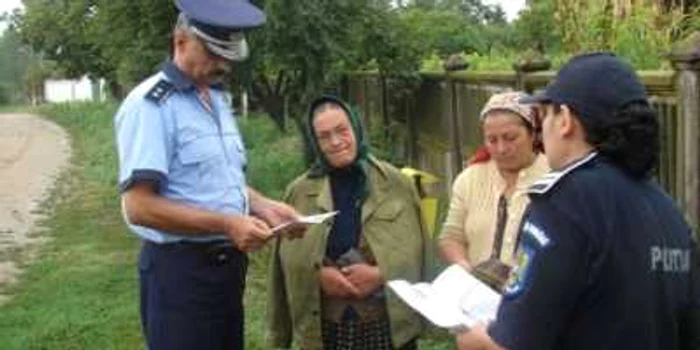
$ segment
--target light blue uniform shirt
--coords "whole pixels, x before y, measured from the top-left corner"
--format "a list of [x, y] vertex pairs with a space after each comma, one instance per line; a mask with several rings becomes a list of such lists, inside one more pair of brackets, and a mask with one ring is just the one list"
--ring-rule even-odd
[[[212, 112], [208, 111], [200, 100], [193, 82], [170, 61], [162, 70], [144, 81], [127, 96], [114, 118], [115, 133], [119, 162], [119, 184], [122, 194], [137, 181], [149, 180], [157, 183], [159, 195], [175, 202], [196, 208], [227, 214], [248, 214], [248, 201], [245, 174], [246, 159], [244, 147], [238, 128], [222, 91], [214, 88], [210, 89]], [[158, 243], [170, 243], [184, 240], [193, 241], [209, 241], [226, 239], [223, 234], [196, 238], [173, 232], [168, 232], [130, 224], [124, 212], [125, 219], [131, 230], [143, 239]]]

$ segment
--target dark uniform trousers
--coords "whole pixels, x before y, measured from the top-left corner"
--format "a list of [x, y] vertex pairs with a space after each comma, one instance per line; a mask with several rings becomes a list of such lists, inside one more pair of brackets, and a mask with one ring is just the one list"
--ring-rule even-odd
[[214, 350], [232, 350], [243, 349], [244, 313], [242, 302], [247, 264], [247, 256], [231, 246], [220, 243], [184, 243], [158, 244], [144, 242], [139, 259], [142, 328], [150, 350], [182, 350], [191, 349]]

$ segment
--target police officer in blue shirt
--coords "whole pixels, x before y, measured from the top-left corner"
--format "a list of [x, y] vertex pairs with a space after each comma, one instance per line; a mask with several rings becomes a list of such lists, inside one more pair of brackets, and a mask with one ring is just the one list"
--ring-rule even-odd
[[[242, 301], [247, 263], [246, 253], [260, 249], [272, 235], [270, 227], [299, 217], [297, 212], [286, 204], [268, 199], [247, 186], [245, 176], [246, 156], [240, 134], [223, 92], [215, 85], [228, 69], [228, 61], [243, 61], [249, 53], [244, 31], [261, 25], [266, 21], [263, 12], [245, 0], [176, 0], [180, 13], [173, 32], [171, 59], [161, 71], [142, 82], [126, 97], [115, 117], [115, 133], [119, 159], [119, 184], [122, 195], [122, 207], [127, 225], [144, 241], [139, 261], [142, 326], [149, 349], [243, 349], [243, 306]], [[292, 236], [302, 235], [305, 227], [291, 224], [283, 233]]]
[[575, 57], [562, 68], [544, 93], [528, 101], [539, 104], [545, 152], [553, 171], [530, 188], [531, 204], [522, 221], [516, 269], [504, 293], [496, 320], [489, 325], [475, 328], [458, 336], [459, 349], [697, 349], [700, 345], [698, 266], [691, 230], [673, 200], [650, 179], [659, 155], [659, 126], [656, 113], [648, 103], [644, 87], [631, 67], [610, 54], [598, 53]]

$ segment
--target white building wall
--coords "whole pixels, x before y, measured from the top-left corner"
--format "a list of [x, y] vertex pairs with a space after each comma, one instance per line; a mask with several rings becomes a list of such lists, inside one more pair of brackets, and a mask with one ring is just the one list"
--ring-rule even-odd
[[[44, 83], [44, 97], [47, 102], [53, 103], [75, 101], [90, 101], [101, 100], [103, 96], [93, 96], [93, 83], [85, 76], [78, 80], [46, 80]], [[98, 91], [102, 91], [103, 83], [99, 81], [99, 87]]]

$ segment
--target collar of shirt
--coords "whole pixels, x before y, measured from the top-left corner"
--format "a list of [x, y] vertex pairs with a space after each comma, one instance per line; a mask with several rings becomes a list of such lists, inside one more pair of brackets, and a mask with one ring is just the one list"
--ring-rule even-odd
[[194, 82], [172, 61], [167, 61], [164, 65], [161, 70], [163, 73], [173, 84], [178, 90], [186, 90], [194, 87]]
[[[171, 59], [163, 64], [161, 71], [173, 84], [177, 89], [182, 91], [190, 89], [195, 87], [193, 80], [183, 72]], [[216, 84], [211, 84], [209, 87], [213, 89], [222, 90], [223, 84], [218, 83]]]
[[598, 153], [594, 151], [585, 156], [571, 162], [560, 170], [552, 170], [537, 181], [526, 191], [530, 194], [543, 194], [547, 192], [555, 186], [557, 182], [563, 178], [568, 174], [595, 159]]

